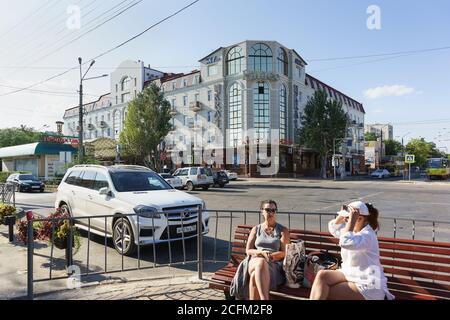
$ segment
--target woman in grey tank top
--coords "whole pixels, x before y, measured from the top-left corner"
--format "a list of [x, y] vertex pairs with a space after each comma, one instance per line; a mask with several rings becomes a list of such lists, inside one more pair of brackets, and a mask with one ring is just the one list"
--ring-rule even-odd
[[265, 222], [257, 226], [252, 229], [248, 239], [246, 252], [250, 259], [248, 267], [248, 271], [250, 276], [249, 285], [249, 296], [250, 300], [269, 300], [269, 291], [274, 290], [280, 285], [284, 283], [285, 279], [282, 264], [285, 254], [285, 246], [290, 243], [289, 231], [280, 224], [276, 223], [276, 215], [277, 205], [275, 201], [271, 200], [266, 200], [261, 203], [261, 213], [264, 217]]

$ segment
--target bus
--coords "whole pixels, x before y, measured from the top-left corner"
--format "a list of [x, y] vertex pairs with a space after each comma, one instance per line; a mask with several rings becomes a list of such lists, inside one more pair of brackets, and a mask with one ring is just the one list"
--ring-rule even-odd
[[427, 176], [430, 180], [434, 178], [445, 180], [447, 180], [450, 176], [450, 160], [447, 158], [432, 158], [427, 160]]

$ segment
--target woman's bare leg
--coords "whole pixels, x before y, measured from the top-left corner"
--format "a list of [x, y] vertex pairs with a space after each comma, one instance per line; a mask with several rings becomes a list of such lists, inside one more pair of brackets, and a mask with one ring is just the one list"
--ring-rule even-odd
[[331, 300], [365, 300], [364, 296], [360, 293], [355, 284], [356, 283], [348, 282], [341, 282], [343, 283], [339, 283], [334, 286], [330, 287], [329, 292], [328, 299]]
[[343, 273], [337, 270], [321, 270], [317, 274], [311, 290], [310, 299], [313, 300], [327, 300], [329, 296], [330, 288], [338, 284], [343, 282], [347, 282], [347, 281]]
[[249, 267], [249, 273], [251, 276], [254, 272], [254, 279], [258, 292], [259, 296], [261, 300], [269, 300], [270, 278], [270, 273], [268, 264], [264, 258], [254, 257], [250, 260]]
[[250, 275], [249, 286], [249, 299], [252, 300], [260, 300], [260, 295], [259, 297], [258, 289], [256, 285], [255, 278], [255, 274], [254, 272]]

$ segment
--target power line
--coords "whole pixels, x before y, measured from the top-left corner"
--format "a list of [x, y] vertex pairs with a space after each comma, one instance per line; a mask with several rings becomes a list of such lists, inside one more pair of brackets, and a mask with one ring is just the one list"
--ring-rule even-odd
[[17, 27], [21, 25], [29, 19], [35, 15], [52, 2], [56, 0], [47, 0], [46, 2], [35, 10], [34, 10], [24, 18], [10, 28], [6, 31], [0, 35], [0, 39], [1, 39], [7, 35], [12, 31], [16, 29]]
[[[126, 2], [132, 0], [124, 0], [117, 4], [112, 7], [98, 16], [83, 24], [83, 28], [87, 26], [99, 19], [104, 15], [115, 9], [119, 6]], [[44, 43], [41, 43], [32, 50], [26, 50], [29, 52], [21, 57], [22, 58], [26, 57], [32, 54], [34, 55], [34, 51], [43, 49], [44, 47], [48, 47], [48, 43], [42, 42]], [[55, 45], [73, 34], [77, 33], [79, 31], [75, 30], [63, 36], [57, 40], [51, 42], [50, 47], [54, 46]], [[95, 0], [81, 9], [84, 10], [94, 3], [99, 0]], [[56, 36], [68, 29], [66, 27], [64, 27], [54, 36]], [[92, 11], [92, 10], [82, 16], [82, 18], [86, 18]], [[21, 60], [20, 58], [19, 61]]]
[[[77, 97], [80, 95], [76, 92], [66, 91], [58, 91], [46, 90], [30, 89], [26, 89], [27, 93], [34, 94], [54, 95], [57, 96]], [[0, 83], [0, 87], [2, 87], [12, 89], [21, 89], [20, 87], [5, 85], [1, 85]], [[98, 97], [103, 95], [101, 95], [83, 93], [83, 95], [87, 96]], [[106, 97], [110, 97], [112, 96], [108, 96]]]
[[138, 1], [131, 4], [105, 21], [97, 25], [85, 32], [73, 39], [69, 41], [48, 53], [38, 58], [30, 63], [30, 65], [32, 65], [38, 62], [43, 60], [61, 50], [71, 44], [75, 42], [88, 34], [89, 34], [107, 23], [112, 20], [116, 18], [135, 6], [145, 0], [138, 0]]
[[418, 50], [404, 51], [393, 52], [389, 53], [373, 54], [367, 55], [351, 56], [337, 57], [331, 58], [309, 59], [307, 61], [314, 62], [328, 61], [345, 60], [357, 59], [366, 58], [376, 57], [387, 56], [399, 55], [408, 54], [416, 54], [420, 53], [436, 51], [449, 50], [450, 46], [446, 46], [442, 47], [432, 48]]
[[[114, 51], [141, 36], [150, 30], [168, 20], [182, 12], [186, 10], [200, 1], [201, 0], [196, 0], [180, 9], [174, 13], [164, 18], [146, 29], [138, 34], [114, 47], [83, 63], [83, 65], [90, 63], [92, 61], [104, 56], [109, 53]], [[44, 83], [52, 80], [68, 73], [73, 70], [78, 69], [78, 65], [69, 69], [38, 82], [24, 88], [19, 89], [9, 92], [0, 95], [0, 97], [8, 96], [16, 93], [24, 91]]]
[[[51, 31], [68, 19], [64, 11], [63, 13], [58, 12], [56, 16], [54, 16], [39, 26], [33, 29], [32, 31], [16, 41], [14, 51], [18, 52], [18, 51], [22, 52], [27, 51], [18, 59], [19, 61], [30, 53], [35, 51], [35, 44], [39, 42], [38, 46], [47, 45], [47, 42], [41, 40], [42, 36], [46, 36]], [[94, 0], [82, 7], [80, 9], [82, 12], [98, 0]], [[75, 5], [79, 6], [83, 0], [77, 0]], [[61, 30], [67, 29], [66, 27]], [[57, 19], [61, 17], [61, 19]]]

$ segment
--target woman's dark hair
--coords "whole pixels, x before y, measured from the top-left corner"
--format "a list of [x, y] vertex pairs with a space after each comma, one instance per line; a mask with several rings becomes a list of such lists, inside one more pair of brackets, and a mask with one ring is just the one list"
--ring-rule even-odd
[[370, 203], [366, 203], [366, 207], [367, 206], [369, 211], [369, 215], [367, 218], [369, 224], [375, 232], [376, 231], [379, 229], [379, 224], [378, 220], [379, 216], [379, 211]]
[[273, 205], [277, 208], [277, 203], [273, 200], [265, 200], [261, 202], [260, 206], [260, 210], [262, 210], [266, 204]]

